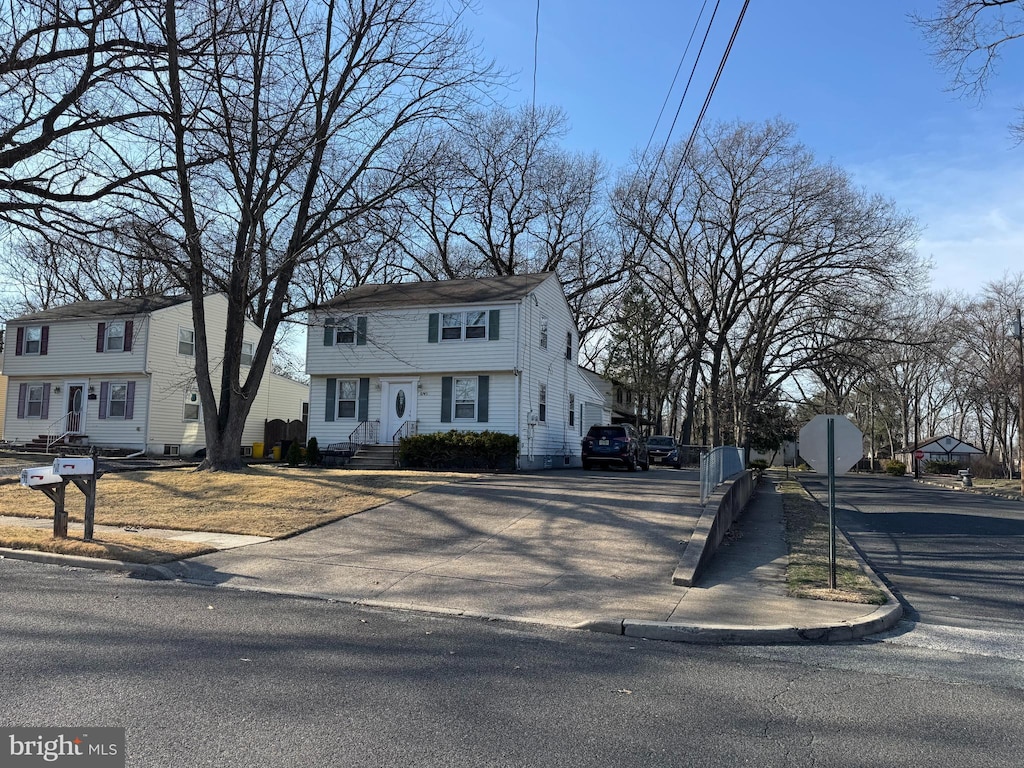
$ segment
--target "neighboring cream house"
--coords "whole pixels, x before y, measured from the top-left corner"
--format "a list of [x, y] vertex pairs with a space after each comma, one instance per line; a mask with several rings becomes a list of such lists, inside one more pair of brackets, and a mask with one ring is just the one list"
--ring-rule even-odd
[[579, 334], [562, 288], [554, 273], [476, 279], [360, 286], [328, 303], [310, 317], [306, 362], [311, 387], [308, 435], [317, 437], [320, 447], [336, 443], [393, 444], [404, 435], [452, 430], [495, 431], [520, 436], [519, 467], [526, 469], [580, 465], [580, 441], [588, 419], [602, 410], [604, 397], [578, 367]]
[[[202, 410], [195, 382], [195, 339], [190, 300], [187, 296], [157, 296], [104, 301], [85, 301], [8, 320], [2, 369], [8, 378], [3, 438], [9, 442], [45, 444], [61, 438], [69, 443], [139, 451], [159, 455], [191, 455], [205, 446]], [[308, 386], [266, 372], [244, 429], [241, 450], [246, 455], [254, 443], [263, 441], [263, 428], [266, 418], [299, 419], [308, 396]], [[221, 349], [226, 326], [227, 300], [223, 294], [211, 294], [204, 299], [211, 356]], [[260, 328], [248, 322], [244, 335], [242, 376], [260, 338]], [[220, 376], [214, 367], [214, 381]]]

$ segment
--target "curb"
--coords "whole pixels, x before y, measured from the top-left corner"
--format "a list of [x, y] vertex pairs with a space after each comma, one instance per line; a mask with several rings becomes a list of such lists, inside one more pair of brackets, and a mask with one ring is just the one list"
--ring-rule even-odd
[[890, 629], [903, 617], [903, 607], [897, 602], [892, 605], [882, 606], [862, 620], [835, 624], [813, 625], [805, 627], [788, 626], [760, 627], [735, 627], [708, 625], [682, 625], [664, 622], [625, 621], [623, 634], [632, 637], [698, 644], [782, 644], [847, 642]]
[[62, 554], [32, 550], [4, 548], [0, 546], [0, 559], [14, 559], [53, 565], [104, 571], [126, 572], [157, 579], [174, 579], [178, 577], [165, 565], [146, 564]]
[[918, 479], [913, 482], [921, 484], [959, 492], [996, 498], [1013, 501], [1024, 502], [1024, 498], [1019, 495], [986, 490], [983, 488], [958, 486], [928, 480]]

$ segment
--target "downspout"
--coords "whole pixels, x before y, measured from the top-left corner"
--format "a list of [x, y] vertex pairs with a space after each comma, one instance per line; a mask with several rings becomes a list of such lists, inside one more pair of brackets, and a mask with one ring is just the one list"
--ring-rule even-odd
[[524, 300], [520, 299], [516, 317], [516, 343], [513, 373], [516, 391], [515, 404], [515, 425], [516, 433], [519, 438], [519, 448], [516, 459], [516, 469], [521, 470], [521, 457], [524, 449], [523, 430], [521, 420], [521, 406], [522, 388], [521, 383], [522, 369], [520, 364], [521, 344], [522, 306]]
[[150, 421], [151, 412], [154, 402], [154, 392], [153, 375], [150, 369], [150, 360], [151, 346], [150, 342], [151, 330], [151, 324], [152, 314], [146, 316], [145, 326], [146, 330], [146, 348], [143, 374], [148, 378], [147, 393], [147, 404], [145, 418], [143, 439], [142, 454], [146, 453], [148, 448]]

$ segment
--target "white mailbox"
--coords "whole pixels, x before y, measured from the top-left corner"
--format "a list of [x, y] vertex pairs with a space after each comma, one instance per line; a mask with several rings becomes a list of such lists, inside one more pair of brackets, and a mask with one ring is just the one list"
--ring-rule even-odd
[[57, 484], [62, 482], [62, 477], [54, 472], [54, 467], [50, 466], [44, 466], [42, 467], [28, 468], [21, 471], [20, 480], [21, 485], [29, 488], [46, 485]]
[[73, 476], [92, 475], [94, 471], [94, 462], [92, 458], [76, 457], [62, 457], [54, 460], [52, 467], [52, 473], [62, 476]]

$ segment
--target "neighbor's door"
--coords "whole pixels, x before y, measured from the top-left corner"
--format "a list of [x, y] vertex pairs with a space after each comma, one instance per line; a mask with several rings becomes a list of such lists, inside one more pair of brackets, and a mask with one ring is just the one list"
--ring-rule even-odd
[[67, 401], [65, 427], [66, 432], [72, 434], [81, 434], [84, 429], [85, 386], [81, 384], [66, 384], [67, 397]]
[[388, 380], [382, 381], [381, 426], [380, 443], [393, 443], [396, 434], [406, 422], [416, 422], [417, 389], [415, 380]]

